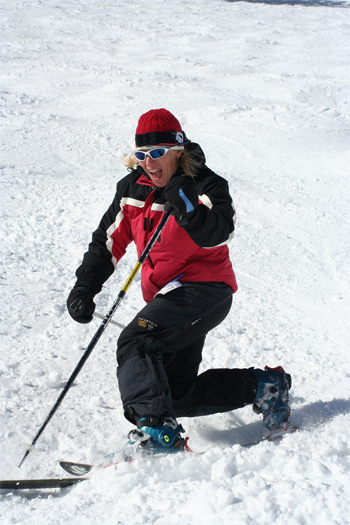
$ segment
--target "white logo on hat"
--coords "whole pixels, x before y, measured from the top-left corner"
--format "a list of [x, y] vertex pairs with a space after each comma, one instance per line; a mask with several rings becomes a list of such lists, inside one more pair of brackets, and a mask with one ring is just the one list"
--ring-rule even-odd
[[176, 132], [176, 140], [178, 143], [182, 143], [183, 141], [183, 133], [179, 132]]

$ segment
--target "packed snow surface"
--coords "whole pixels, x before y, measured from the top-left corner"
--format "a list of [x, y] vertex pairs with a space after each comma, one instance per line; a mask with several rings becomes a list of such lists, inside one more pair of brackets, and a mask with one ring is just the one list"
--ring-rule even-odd
[[[292, 376], [292, 422], [302, 429], [277, 443], [264, 442], [247, 449], [241, 445], [262, 437], [262, 421], [249, 407], [231, 413], [181, 420], [193, 450], [204, 454], [182, 454], [150, 460], [146, 458], [95, 473], [89, 482], [59, 491], [1, 492], [0, 508], [1, 524], [52, 525], [67, 523], [76, 525], [197, 524], [349, 524], [350, 480], [350, 363], [349, 340], [350, 301], [349, 278], [350, 245], [349, 194], [350, 2], [343, 0], [262, 0], [242, 2], [219, 0], [44, 0], [2, 0], [1, 5], [2, 74], [1, 89], [2, 120], [1, 185], [1, 361], [0, 365], [1, 423], [1, 479], [60, 477], [65, 475], [58, 464], [59, 459], [94, 462], [123, 445], [131, 425], [124, 419], [115, 377], [115, 348], [120, 328], [110, 324], [68, 394], [36, 445], [39, 454], [31, 453], [19, 470], [17, 465], [39, 429], [101, 322], [98, 318], [87, 326], [74, 323], [66, 312], [66, 298], [75, 281], [74, 273], [101, 217], [113, 198], [116, 182], [127, 173], [120, 160], [131, 149], [138, 117], [149, 109], [165, 107], [177, 116], [188, 136], [204, 148], [208, 166], [228, 180], [238, 215], [236, 235], [229, 248], [239, 287], [229, 317], [207, 337], [201, 370], [213, 367], [283, 366]], [[133, 245], [97, 298], [97, 311], [105, 315], [137, 261]], [[114, 318], [125, 325], [143, 305], [138, 275]]]

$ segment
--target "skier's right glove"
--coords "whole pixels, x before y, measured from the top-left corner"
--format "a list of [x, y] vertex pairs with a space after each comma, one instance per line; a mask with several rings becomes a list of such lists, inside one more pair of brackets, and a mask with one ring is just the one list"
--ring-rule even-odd
[[69, 295], [67, 302], [68, 311], [72, 318], [77, 322], [86, 324], [90, 322], [93, 317], [93, 313], [95, 309], [95, 304], [93, 300], [95, 295], [91, 289], [87, 286], [77, 283], [76, 283]]

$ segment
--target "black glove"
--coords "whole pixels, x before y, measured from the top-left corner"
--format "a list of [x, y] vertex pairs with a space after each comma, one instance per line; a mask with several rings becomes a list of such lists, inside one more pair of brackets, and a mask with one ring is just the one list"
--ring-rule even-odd
[[198, 205], [198, 195], [194, 181], [191, 176], [183, 175], [172, 177], [164, 189], [164, 196], [167, 201], [164, 208], [166, 210], [170, 208], [172, 209], [171, 214], [175, 216], [180, 225], [185, 225], [194, 213]]
[[93, 300], [95, 295], [89, 287], [77, 284], [73, 288], [68, 297], [67, 304], [68, 311], [72, 318], [77, 322], [86, 324], [90, 322], [93, 317], [93, 313], [95, 309], [95, 304]]

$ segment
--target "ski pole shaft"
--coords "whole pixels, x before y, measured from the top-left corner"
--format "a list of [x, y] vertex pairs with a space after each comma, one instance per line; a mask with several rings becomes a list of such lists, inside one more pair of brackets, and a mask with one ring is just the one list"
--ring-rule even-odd
[[152, 237], [142, 253], [130, 275], [119, 293], [117, 298], [96, 332], [66, 384], [64, 388], [58, 397], [55, 403], [25, 454], [18, 466], [20, 468], [24, 461], [27, 457], [53, 416], [59, 407], [72, 385], [97, 343], [109, 323], [124, 297], [131, 284], [143, 263], [148, 256], [170, 216], [172, 210], [171, 208], [166, 210]]

